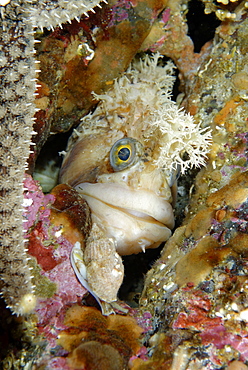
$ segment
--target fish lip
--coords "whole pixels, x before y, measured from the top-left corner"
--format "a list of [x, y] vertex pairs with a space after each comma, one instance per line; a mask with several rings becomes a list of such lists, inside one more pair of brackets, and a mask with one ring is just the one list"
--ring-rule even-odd
[[[76, 186], [75, 188], [82, 196], [86, 196], [94, 198], [97, 200], [102, 202], [111, 207], [114, 207], [124, 212], [148, 222], [153, 222], [161, 224], [173, 229], [174, 225], [174, 216], [172, 206], [168, 201], [149, 190], [145, 189], [133, 189], [125, 185], [114, 183], [83, 183]], [[123, 192], [123, 196], [129, 197], [132, 199], [126, 207], [124, 204], [123, 198], [118, 202], [119, 199], [114, 198], [111, 202], [111, 191], [114, 192], [114, 191], [118, 192], [117, 195]], [[152, 210], [150, 206], [153, 201], [159, 210]], [[146, 198], [151, 201], [141, 203], [141, 200]], [[133, 207], [128, 207], [129, 204]]]

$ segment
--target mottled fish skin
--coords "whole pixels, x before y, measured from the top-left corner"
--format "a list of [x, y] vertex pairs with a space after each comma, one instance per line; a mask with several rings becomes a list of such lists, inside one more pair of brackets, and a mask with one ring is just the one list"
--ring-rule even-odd
[[27, 160], [31, 152], [33, 129], [35, 106], [36, 75], [37, 71], [36, 67], [34, 43], [34, 29], [38, 27], [51, 29], [75, 18], [79, 19], [81, 15], [93, 10], [94, 6], [100, 6], [99, 1], [91, 0], [82, 1], [78, 0], [73, 0], [73, 6], [67, 1], [13, 1], [1, 0], [0, 5], [0, 102], [0, 219], [0, 248], [1, 252], [0, 269], [0, 284], [1, 294], [4, 298], [8, 307], [17, 315], [28, 313], [34, 309], [36, 301], [35, 294], [35, 289], [33, 285], [23, 233], [23, 225], [25, 229], [25, 220], [23, 216], [23, 180], [25, 171], [27, 167]]

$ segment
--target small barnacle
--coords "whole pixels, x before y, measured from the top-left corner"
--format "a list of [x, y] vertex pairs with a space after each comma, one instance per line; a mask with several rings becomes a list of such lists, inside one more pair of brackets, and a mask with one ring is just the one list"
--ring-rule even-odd
[[77, 49], [77, 54], [81, 56], [87, 60], [88, 61], [92, 60], [94, 57], [95, 53], [93, 49], [91, 49], [87, 43], [82, 43], [84, 44], [79, 44], [78, 48]]
[[[84, 261], [87, 272], [87, 278], [89, 282], [91, 290], [102, 300], [109, 303], [114, 301], [117, 299], [117, 295], [119, 288], [122, 283], [124, 275], [124, 270], [121, 258], [116, 251], [115, 241], [110, 238], [106, 238], [104, 234], [95, 223], [93, 224], [92, 229], [88, 238], [85, 250], [84, 251]], [[112, 284], [109, 284], [110, 280]]]

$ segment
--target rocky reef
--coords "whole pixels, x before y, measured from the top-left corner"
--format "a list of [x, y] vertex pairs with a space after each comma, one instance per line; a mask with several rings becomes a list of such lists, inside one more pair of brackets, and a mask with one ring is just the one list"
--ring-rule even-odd
[[[6, 303], [1, 302], [3, 313], [1, 321], [2, 336], [7, 339], [0, 352], [2, 369], [112, 369], [229, 369], [248, 369], [248, 253], [248, 173], [247, 168], [248, 146], [248, 132], [247, 1], [142, 1], [136, 2], [120, 1], [102, 5], [86, 16], [80, 7], [66, 24], [63, 16], [60, 21], [49, 4], [46, 12], [42, 7], [41, 29], [34, 35], [36, 7], [32, 2], [22, 2], [25, 18], [12, 1], [1, 3], [1, 21], [5, 28], [1, 38], [1, 75], [2, 87], [0, 115], [1, 121], [1, 266], [1, 287]], [[161, 255], [147, 274], [138, 307], [132, 308], [119, 300], [115, 316], [103, 317], [96, 303], [77, 280], [70, 263], [70, 252], [76, 242], [83, 244], [91, 227], [90, 211], [86, 202], [68, 185], [59, 185], [49, 194], [44, 195], [38, 183], [31, 176], [39, 152], [50, 134], [66, 133], [98, 103], [91, 93], [106, 94], [113, 81], [125, 71], [135, 54], [157, 52], [172, 59], [178, 69], [178, 82], [181, 93], [177, 98], [177, 103], [193, 116], [196, 123], [212, 130], [212, 144], [205, 167], [196, 174], [190, 169], [179, 182], [179, 194], [175, 214], [185, 215], [178, 218], [177, 227], [161, 251]], [[187, 16], [199, 8], [199, 17], [212, 16], [212, 36], [201, 43], [199, 53], [194, 50], [194, 37], [188, 34]], [[39, 41], [36, 51], [40, 71], [36, 94], [36, 114], [34, 104], [35, 74], [33, 45], [34, 39]], [[34, 129], [37, 133], [32, 140], [37, 145], [29, 157], [29, 173], [22, 184]], [[19, 314], [34, 308], [34, 295], [38, 297], [36, 308], [27, 316], [16, 316], [6, 309], [6, 304]], [[25, 55], [12, 50], [16, 43], [25, 51]], [[66, 1], [56, 10], [65, 15]], [[87, 12], [98, 3], [90, 3]], [[50, 15], [50, 28], [45, 20]], [[22, 220], [26, 231], [22, 233]]]

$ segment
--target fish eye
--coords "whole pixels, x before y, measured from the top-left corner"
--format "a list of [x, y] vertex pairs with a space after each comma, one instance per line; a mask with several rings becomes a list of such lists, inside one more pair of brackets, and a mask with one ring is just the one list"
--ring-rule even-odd
[[124, 161], [127, 162], [131, 155], [131, 151], [129, 147], [125, 146], [124, 146], [120, 148], [119, 147], [117, 155], [119, 160], [122, 161]]
[[129, 167], [136, 162], [139, 157], [141, 145], [137, 140], [130, 138], [124, 138], [115, 142], [110, 151], [110, 163], [114, 171], [120, 171], [128, 167]]

